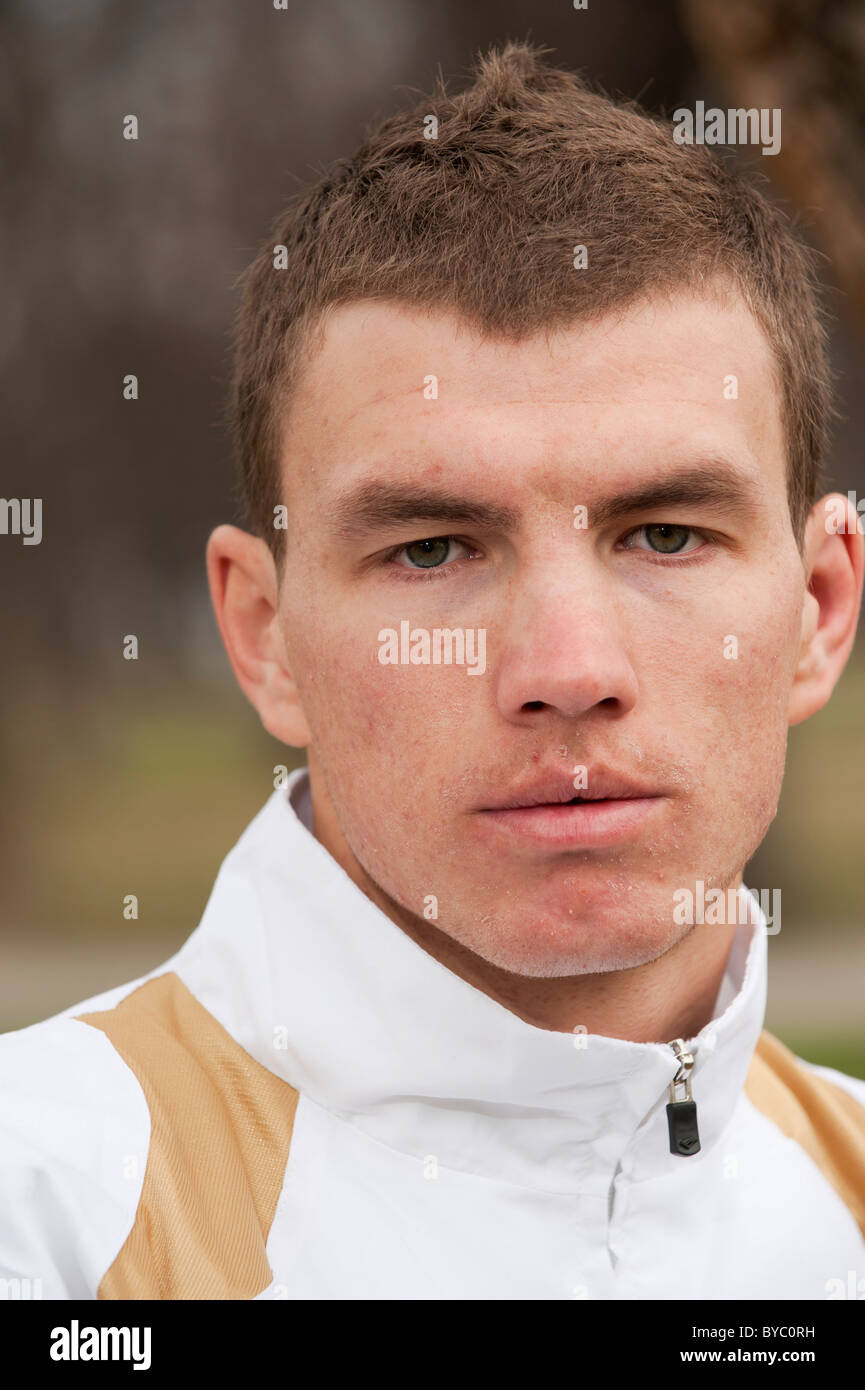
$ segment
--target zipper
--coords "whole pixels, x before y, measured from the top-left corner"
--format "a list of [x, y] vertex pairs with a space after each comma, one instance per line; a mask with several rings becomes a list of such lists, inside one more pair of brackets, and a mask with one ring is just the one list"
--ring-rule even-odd
[[[679, 1037], [668, 1044], [675, 1054], [680, 1065], [669, 1087], [669, 1101], [666, 1107], [671, 1153], [680, 1156], [690, 1156], [700, 1151], [700, 1144], [697, 1121], [697, 1108], [691, 1094], [691, 1073], [695, 1060], [693, 1054], [687, 1050], [684, 1040]], [[677, 1096], [677, 1087], [683, 1087], [683, 1096]]]

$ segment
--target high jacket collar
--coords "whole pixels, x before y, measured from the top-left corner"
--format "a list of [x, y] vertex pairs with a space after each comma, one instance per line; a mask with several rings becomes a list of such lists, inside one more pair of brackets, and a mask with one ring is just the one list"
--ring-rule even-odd
[[356, 886], [310, 831], [308, 776], [303, 769], [272, 795], [224, 861], [201, 923], [172, 963], [203, 1003], [256, 1059], [321, 1105], [405, 1156], [548, 1191], [606, 1192], [613, 1174], [623, 1169], [636, 1181], [700, 1162], [719, 1142], [739, 1098], [764, 1018], [766, 989], [766, 928], [754, 898], [747, 895], [752, 922], [737, 928], [715, 1017], [691, 1040], [693, 1097], [697, 1104], [702, 1154], [684, 1158], [670, 1154], [665, 1108], [678, 1063], [670, 1046], [546, 1030], [530, 1025], [449, 970], [413, 941]]

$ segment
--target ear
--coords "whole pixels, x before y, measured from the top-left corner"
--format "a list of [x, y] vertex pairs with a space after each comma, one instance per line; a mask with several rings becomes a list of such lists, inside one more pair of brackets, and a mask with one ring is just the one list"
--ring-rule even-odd
[[274, 560], [266, 542], [233, 526], [221, 525], [210, 536], [206, 551], [208, 579], [214, 610], [224, 646], [241, 689], [256, 708], [265, 728], [276, 738], [295, 747], [307, 747], [310, 735], [288, 662], [278, 614], [278, 576]]
[[852, 502], [840, 494], [830, 494], [814, 505], [806, 525], [803, 548], [807, 587], [803, 602], [800, 651], [790, 696], [789, 723], [794, 725], [809, 717], [826, 704], [845, 665], [854, 642], [861, 599], [865, 564], [865, 543], [858, 514]]

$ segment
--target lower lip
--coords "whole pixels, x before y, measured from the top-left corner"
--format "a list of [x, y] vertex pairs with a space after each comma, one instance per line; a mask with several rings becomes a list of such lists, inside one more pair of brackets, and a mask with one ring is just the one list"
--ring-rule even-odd
[[596, 849], [608, 847], [635, 838], [664, 799], [660, 797], [642, 797], [636, 798], [601, 800], [574, 805], [542, 805], [480, 812], [483, 821], [516, 839], [542, 846], [564, 849]]

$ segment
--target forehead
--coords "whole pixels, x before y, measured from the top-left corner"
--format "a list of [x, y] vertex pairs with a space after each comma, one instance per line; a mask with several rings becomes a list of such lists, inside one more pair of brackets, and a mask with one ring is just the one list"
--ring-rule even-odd
[[419, 457], [445, 472], [484, 465], [512, 485], [519, 474], [559, 458], [566, 469], [633, 468], [642, 461], [652, 465], [669, 452], [728, 452], [753, 467], [767, 485], [785, 485], [785, 449], [775, 365], [767, 339], [745, 303], [735, 293], [681, 294], [641, 301], [598, 318], [512, 340], [486, 334], [456, 314], [387, 302], [358, 301], [329, 312], [298, 379], [284, 441], [284, 486], [289, 502], [329, 493], [366, 476], [416, 469]]

